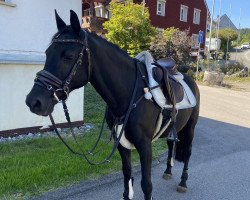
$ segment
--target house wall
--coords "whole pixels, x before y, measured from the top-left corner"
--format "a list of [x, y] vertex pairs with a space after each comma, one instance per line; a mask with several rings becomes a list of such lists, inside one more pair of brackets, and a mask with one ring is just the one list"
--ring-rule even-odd
[[[34, 83], [34, 77], [35, 73], [43, 68], [43, 64], [34, 64], [30, 65], [24, 64], [0, 64], [0, 92], [1, 96], [0, 101], [0, 131], [31, 127], [42, 126], [46, 127], [51, 124], [48, 117], [42, 117], [31, 113], [25, 103], [26, 96], [31, 89]], [[70, 97], [67, 103], [70, 112], [70, 116], [72, 121], [83, 121], [83, 89], [80, 90], [74, 91], [70, 94]], [[56, 123], [61, 123], [66, 122], [65, 118], [61, 104], [57, 104], [53, 113]]]
[[[47, 118], [37, 116], [31, 113], [25, 103], [25, 99], [30, 90], [33, 85], [33, 81], [36, 73], [43, 68], [45, 60], [45, 56], [44, 52], [49, 44], [53, 34], [57, 31], [54, 14], [55, 8], [68, 25], [69, 23], [70, 9], [74, 10], [78, 15], [80, 20], [82, 15], [82, 8], [81, 10], [82, 0], [76, 0], [65, 1], [57, 0], [38, 0], [34, 1], [28, 0], [9, 0], [11, 4], [1, 2], [0, 6], [0, 90], [0, 131], [24, 128], [38, 126], [46, 126], [50, 124]], [[83, 88], [71, 93], [68, 105], [71, 114], [72, 121], [83, 121]], [[57, 123], [65, 122], [64, 115], [61, 109], [59, 112], [59, 104], [55, 110], [55, 117]]]
[[13, 51], [17, 51], [36, 52], [43, 53], [48, 45], [53, 34], [57, 31], [55, 19], [54, 14], [54, 9], [57, 9], [58, 13], [65, 21], [68, 25], [69, 21], [70, 9], [74, 10], [78, 15], [80, 20], [82, 14], [81, 4], [82, 6], [81, 0], [72, 0], [68, 1], [56, 0], [38, 0], [34, 1], [28, 0], [12, 0], [10, 1], [17, 6], [13, 7], [7, 6], [0, 4], [0, 25], [1, 29], [0, 42], [0, 50]]
[[[160, 28], [165, 28], [174, 27], [178, 28], [183, 31], [189, 29], [190, 29], [190, 35], [194, 34], [198, 34], [200, 30], [204, 31], [204, 33], [206, 33], [207, 11], [206, 5], [204, 1], [205, 0], [195, 0], [189, 1], [191, 0], [166, 0], [166, 3], [165, 16], [160, 16], [156, 14], [157, 8], [157, 0], [145, 0], [146, 5], [149, 9], [150, 14], [150, 18], [153, 26]], [[184, 22], [180, 21], [180, 7], [181, 5], [185, 5], [189, 7], [188, 10], [188, 17], [187, 22]], [[198, 25], [193, 23], [194, 8], [201, 9], [200, 24]], [[136, 0], [133, 2], [138, 3], [143, 2], [140, 0]]]

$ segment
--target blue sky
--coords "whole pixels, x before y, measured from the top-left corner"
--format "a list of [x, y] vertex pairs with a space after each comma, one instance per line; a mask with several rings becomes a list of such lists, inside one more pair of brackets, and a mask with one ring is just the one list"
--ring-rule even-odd
[[[241, 28], [250, 28], [250, 0], [221, 0], [222, 5], [221, 8], [221, 15], [226, 14], [230, 17], [232, 21], [238, 29], [239, 25], [239, 22], [240, 10], [241, 7], [242, 11], [240, 24]], [[219, 13], [220, 4], [220, 0], [215, 0], [215, 7], [214, 18], [216, 18]], [[209, 7], [210, 11], [211, 14], [212, 12], [212, 1], [214, 0], [207, 0], [207, 3]], [[231, 5], [231, 18], [230, 15], [230, 3]]]

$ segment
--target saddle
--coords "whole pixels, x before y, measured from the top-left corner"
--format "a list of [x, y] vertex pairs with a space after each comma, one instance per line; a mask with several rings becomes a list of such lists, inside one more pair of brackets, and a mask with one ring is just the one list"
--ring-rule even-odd
[[173, 75], [177, 74], [178, 72], [176, 64], [174, 60], [170, 58], [163, 58], [151, 64], [153, 64], [157, 67], [153, 67], [152, 71], [153, 77], [158, 84], [162, 86], [162, 88], [164, 95], [168, 98], [166, 98], [168, 102], [167, 103], [174, 105], [182, 101], [184, 97], [184, 90], [182, 86]]

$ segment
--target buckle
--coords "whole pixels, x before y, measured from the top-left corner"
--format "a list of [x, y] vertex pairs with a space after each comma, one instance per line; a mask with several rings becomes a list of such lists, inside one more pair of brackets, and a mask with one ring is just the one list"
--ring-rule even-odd
[[65, 90], [61, 89], [57, 89], [54, 93], [54, 96], [58, 103], [61, 103], [63, 100], [65, 103], [65, 100], [66, 102], [69, 96], [68, 91], [69, 93], [69, 89]]

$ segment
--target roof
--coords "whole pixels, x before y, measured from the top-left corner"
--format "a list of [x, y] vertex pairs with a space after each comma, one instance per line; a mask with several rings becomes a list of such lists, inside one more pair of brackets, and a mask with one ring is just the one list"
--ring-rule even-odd
[[218, 22], [220, 23], [219, 28], [220, 26], [220, 29], [230, 28], [235, 30], [239, 30], [237, 28], [231, 20], [227, 15], [228, 14], [225, 14], [221, 16], [216, 19], [215, 22], [218, 23]]

